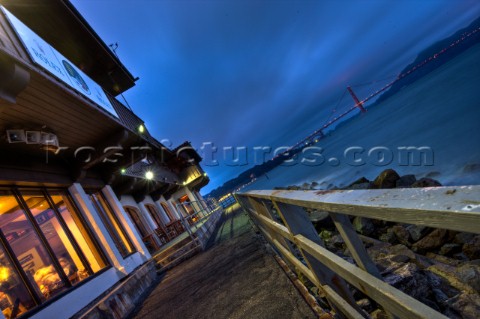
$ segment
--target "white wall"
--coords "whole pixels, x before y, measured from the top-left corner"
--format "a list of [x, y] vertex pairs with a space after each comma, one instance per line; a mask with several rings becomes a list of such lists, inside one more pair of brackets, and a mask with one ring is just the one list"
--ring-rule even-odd
[[[109, 185], [106, 185], [102, 190], [102, 191], [119, 220], [126, 231], [128, 235], [135, 247], [138, 252], [143, 255], [143, 263], [152, 257], [146, 248], [142, 240], [141, 236], [136, 229], [133, 223], [128, 216], [124, 209], [122, 204]], [[134, 258], [128, 258], [128, 262], [132, 262], [135, 269], [139, 264], [135, 264], [133, 261]]]
[[119, 272], [116, 268], [112, 267], [100, 275], [80, 287], [74, 289], [64, 297], [56, 301], [31, 317], [35, 319], [50, 319], [69, 318], [86, 306], [91, 302], [116, 283], [125, 275], [121, 272]]
[[97, 213], [91, 201], [80, 184], [76, 183], [69, 187], [69, 191], [74, 201], [87, 223], [90, 229], [92, 229], [99, 243], [106, 255], [109, 261], [115, 268], [120, 269], [123, 267], [121, 261], [123, 260], [120, 253], [116, 247], [113, 240], [109, 234], [99, 215]]
[[70, 193], [75, 203], [86, 222], [88, 227], [92, 229], [101, 248], [104, 252], [111, 265], [111, 267], [93, 278], [86, 283], [76, 288], [72, 288], [70, 292], [66, 295], [40, 311], [31, 317], [37, 319], [68, 318], [72, 316], [114, 285], [128, 274], [151, 258], [138, 233], [124, 211], [122, 206], [113, 192], [110, 186], [106, 186], [102, 191], [137, 250], [137, 252], [123, 259], [106, 229], [100, 217], [93, 206], [88, 196], [85, 192], [80, 184], [76, 183], [69, 188]]

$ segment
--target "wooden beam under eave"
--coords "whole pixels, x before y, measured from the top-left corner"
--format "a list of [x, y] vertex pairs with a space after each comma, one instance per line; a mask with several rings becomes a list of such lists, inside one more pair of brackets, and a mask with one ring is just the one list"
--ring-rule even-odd
[[127, 178], [125, 182], [118, 185], [116, 185], [112, 187], [117, 195], [117, 196], [121, 197], [123, 195], [131, 193], [134, 188], [135, 188], [135, 184], [137, 183], [137, 178]]
[[153, 201], [158, 201], [163, 194], [169, 189], [170, 185], [171, 184], [163, 184], [161, 187], [151, 193], [150, 192], [150, 197], [151, 195]]
[[133, 191], [134, 200], [135, 199], [137, 203], [143, 201], [147, 195], [150, 195], [155, 192], [164, 187], [164, 183], [159, 182], [155, 181], [144, 181], [142, 184], [138, 183]]
[[[16, 99], [19, 94], [25, 89], [30, 81], [30, 73], [25, 69], [11, 59], [0, 54], [0, 101], [2, 100], [7, 102], [11, 104], [16, 104]], [[0, 112], [2, 107], [3, 103], [0, 103]]]
[[103, 163], [110, 157], [114, 156], [117, 153], [124, 153], [123, 145], [127, 140], [129, 136], [129, 131], [122, 129], [117, 132], [104, 141], [98, 144], [95, 148], [97, 151], [94, 158], [89, 161], [81, 166], [81, 170], [87, 170], [98, 164]]

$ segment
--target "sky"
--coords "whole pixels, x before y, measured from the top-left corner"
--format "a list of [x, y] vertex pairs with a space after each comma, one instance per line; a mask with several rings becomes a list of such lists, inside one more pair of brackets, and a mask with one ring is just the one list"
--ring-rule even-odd
[[[464, 27], [480, 15], [480, 2], [476, 0], [401, 0], [385, 1], [375, 0], [297, 1], [225, 0], [221, 1], [105, 0], [71, 0], [74, 5], [107, 44], [118, 43], [116, 54], [133, 75], [141, 79], [124, 96], [132, 108], [145, 122], [150, 134], [173, 148], [184, 141], [191, 141], [201, 154], [215, 146], [218, 150], [215, 155], [218, 165], [210, 157], [201, 163], [211, 180], [210, 184], [202, 189], [202, 195], [207, 193], [258, 162], [253, 160], [253, 147], [269, 147], [290, 146], [320, 127], [331, 114], [347, 86], [394, 77], [426, 47]], [[247, 161], [234, 162], [227, 147], [245, 147], [249, 156]], [[357, 95], [364, 99], [382, 83], [376, 82], [358, 89]]]

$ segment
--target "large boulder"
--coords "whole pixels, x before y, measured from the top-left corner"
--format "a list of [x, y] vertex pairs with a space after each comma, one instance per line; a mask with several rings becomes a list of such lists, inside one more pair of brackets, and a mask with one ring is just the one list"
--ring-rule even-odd
[[406, 245], [410, 245], [409, 241], [410, 237], [410, 234], [406, 228], [401, 225], [396, 225], [392, 227], [393, 232], [400, 243]]
[[386, 319], [391, 318], [390, 316], [381, 309], [377, 309], [370, 313], [370, 317], [373, 319]]
[[442, 186], [442, 184], [436, 180], [429, 178], [422, 178], [418, 180], [411, 185], [412, 188], [433, 187], [437, 187]]
[[405, 227], [409, 234], [413, 242], [417, 242], [418, 241], [426, 235], [431, 229], [425, 226], [417, 225], [409, 225]]
[[397, 238], [394, 232], [393, 227], [392, 228], [388, 228], [384, 233], [379, 236], [379, 239], [384, 242], [391, 243], [389, 244], [394, 244], [398, 242]]
[[397, 180], [401, 178], [400, 177], [396, 171], [392, 169], [386, 169], [378, 175], [376, 179], [373, 182], [372, 188], [380, 189], [389, 188], [395, 188]]
[[440, 255], [451, 256], [457, 253], [461, 252], [462, 248], [463, 247], [459, 244], [453, 243], [445, 243], [440, 249], [439, 253]]
[[477, 235], [464, 244], [462, 248], [463, 253], [471, 260], [480, 259], [480, 235]]
[[[433, 273], [437, 275], [443, 279], [450, 287], [455, 289], [459, 291], [470, 293], [476, 293], [475, 289], [468, 283], [464, 282], [457, 272], [457, 267], [440, 263], [431, 266], [427, 268], [428, 271]], [[464, 276], [469, 276], [464, 274]], [[469, 271], [464, 271], [467, 272]]]
[[465, 263], [457, 268], [456, 270], [456, 274], [459, 279], [464, 283], [468, 284], [469, 285], [476, 290], [477, 293], [480, 293], [480, 265], [473, 263]]
[[464, 232], [459, 232], [461, 233], [456, 234], [454, 239], [454, 243], [460, 244], [462, 245], [468, 242], [474, 238], [476, 234]]
[[429, 284], [428, 279], [417, 266], [413, 263], [406, 263], [401, 267], [395, 270], [389, 274], [384, 277], [385, 282], [397, 288], [416, 299], [422, 299], [431, 294], [431, 289]]
[[447, 242], [448, 238], [448, 231], [444, 229], [435, 229], [430, 233], [412, 246], [412, 249], [417, 252], [422, 253], [439, 248]]
[[366, 236], [370, 235], [375, 231], [375, 227], [371, 220], [369, 218], [359, 217], [355, 217], [352, 223], [355, 230], [361, 234], [366, 235]]
[[345, 187], [345, 189], [368, 189], [370, 185], [370, 181], [364, 177], [362, 177]]
[[416, 177], [413, 175], [403, 175], [405, 176], [401, 176], [396, 182], [396, 187], [399, 188], [408, 188], [412, 186], [416, 181]]
[[451, 318], [474, 319], [478, 319], [480, 312], [480, 298], [478, 294], [471, 294], [462, 292], [462, 293], [446, 301], [448, 308], [444, 314]]

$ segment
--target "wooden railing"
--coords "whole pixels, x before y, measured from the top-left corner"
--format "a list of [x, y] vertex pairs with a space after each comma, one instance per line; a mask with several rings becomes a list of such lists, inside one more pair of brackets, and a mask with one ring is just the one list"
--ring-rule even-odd
[[[266, 190], [235, 194], [237, 200], [247, 212], [266, 238], [284, 259], [299, 270], [322, 292], [338, 316], [350, 318], [365, 318], [365, 313], [357, 306], [346, 281], [379, 304], [390, 317], [407, 318], [447, 318], [442, 314], [384, 282], [375, 264], [370, 258], [359, 236], [352, 226], [349, 216], [358, 216], [393, 222], [406, 223], [480, 234], [480, 186], [464, 186], [460, 187], [448, 187], [375, 190], [300, 191], [277, 191]], [[357, 265], [352, 264], [326, 249], [311, 221], [306, 209], [328, 212]], [[300, 253], [305, 262], [296, 257]]]

